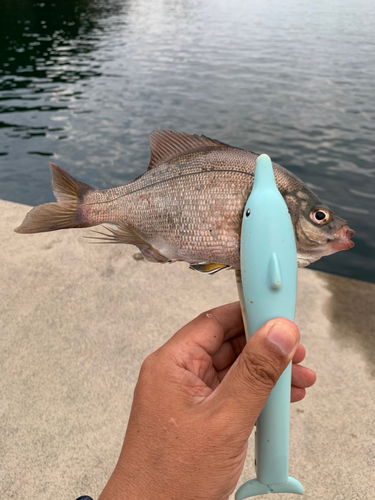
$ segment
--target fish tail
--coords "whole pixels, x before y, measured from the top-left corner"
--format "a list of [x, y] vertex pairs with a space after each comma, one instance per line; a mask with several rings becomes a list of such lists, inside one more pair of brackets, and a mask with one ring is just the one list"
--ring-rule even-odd
[[51, 171], [52, 188], [57, 202], [43, 204], [34, 208], [29, 212], [20, 226], [15, 229], [15, 232], [25, 234], [45, 232], [69, 228], [77, 228], [88, 227], [93, 225], [85, 216], [81, 208], [84, 198], [91, 192], [95, 191], [93, 188], [75, 179], [62, 169], [53, 163], [49, 163]]

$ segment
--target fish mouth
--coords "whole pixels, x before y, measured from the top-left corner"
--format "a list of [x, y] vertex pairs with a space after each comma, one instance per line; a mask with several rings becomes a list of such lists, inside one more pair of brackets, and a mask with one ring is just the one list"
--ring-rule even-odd
[[345, 224], [345, 225], [338, 230], [334, 235], [334, 240], [331, 244], [331, 248], [336, 252], [338, 251], [347, 250], [355, 246], [354, 242], [350, 240], [356, 233]]
[[356, 233], [345, 224], [340, 229], [335, 232], [333, 236], [328, 240], [326, 244], [320, 245], [316, 245], [315, 249], [310, 249], [307, 251], [300, 250], [298, 257], [298, 268], [305, 267], [325, 256], [331, 255], [337, 252], [350, 249], [355, 246], [354, 242], [350, 240]]
[[313, 259], [309, 259], [305, 257], [297, 256], [297, 260], [298, 266], [299, 268], [303, 268], [308, 266], [314, 261]]

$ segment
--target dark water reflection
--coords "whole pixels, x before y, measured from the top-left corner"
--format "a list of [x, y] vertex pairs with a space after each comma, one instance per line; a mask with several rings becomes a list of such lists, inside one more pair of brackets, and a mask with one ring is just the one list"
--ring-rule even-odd
[[28, 0], [2, 0], [0, 8], [0, 198], [33, 205], [52, 200], [47, 162], [52, 159], [79, 179], [98, 188], [110, 187], [128, 182], [145, 170], [149, 158], [148, 133], [154, 128], [166, 128], [207, 135], [243, 148], [267, 153], [276, 161], [293, 171], [306, 182], [341, 216], [347, 219], [357, 232], [355, 249], [320, 260], [314, 268], [375, 282], [375, 166], [374, 162], [375, 102], [375, 49], [374, 28], [375, 4], [370, 0], [351, 0], [340, 2], [288, 0], [282, 3], [272, 0], [244, 1], [152, 0], [55, 0], [42, 3]]

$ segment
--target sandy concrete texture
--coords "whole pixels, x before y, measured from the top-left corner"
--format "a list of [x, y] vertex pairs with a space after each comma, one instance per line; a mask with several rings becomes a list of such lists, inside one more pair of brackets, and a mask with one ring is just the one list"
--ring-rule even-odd
[[[205, 310], [237, 299], [234, 272], [225, 272], [212, 276], [203, 276], [189, 270], [186, 264], [158, 265], [135, 259], [136, 248], [122, 245], [91, 245], [83, 238], [90, 230], [71, 230], [34, 235], [19, 235], [13, 232], [31, 207], [0, 201], [0, 333], [0, 498], [26, 500], [44, 499], [73, 500], [84, 494], [97, 498], [113, 469], [121, 447], [139, 369], [144, 358], [161, 345], [180, 327]], [[306, 500], [369, 500], [374, 498], [375, 444], [374, 420], [375, 376], [375, 285], [303, 269], [299, 273], [297, 320], [307, 352], [306, 364], [317, 372], [318, 380], [303, 402], [292, 405], [291, 418], [290, 473], [304, 484]], [[240, 482], [254, 477], [253, 445], [251, 441], [246, 465]], [[293, 495], [272, 495], [275, 500], [293, 498]]]

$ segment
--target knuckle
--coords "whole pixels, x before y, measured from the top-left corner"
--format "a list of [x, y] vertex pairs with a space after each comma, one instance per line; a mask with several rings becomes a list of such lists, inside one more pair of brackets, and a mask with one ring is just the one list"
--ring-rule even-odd
[[208, 310], [199, 314], [198, 318], [201, 320], [213, 319], [214, 318], [213, 314], [213, 310]]
[[140, 372], [139, 375], [139, 381], [153, 380], [156, 374], [158, 368], [158, 364], [155, 358], [156, 358], [155, 353], [153, 353], [146, 357], [141, 366]]
[[211, 309], [199, 314], [198, 318], [200, 322], [205, 322], [210, 321], [211, 325], [216, 327], [219, 326], [219, 328], [223, 329], [223, 327], [222, 323], [219, 318], [215, 313], [215, 309]]
[[146, 358], [143, 362], [141, 366], [137, 382], [135, 389], [135, 395], [141, 398], [144, 402], [153, 400], [155, 394], [157, 390], [156, 384], [160, 379], [159, 369], [157, 361], [153, 353]]
[[279, 372], [270, 359], [269, 360], [266, 356], [256, 355], [250, 352], [242, 352], [243, 358], [242, 369], [245, 380], [250, 383], [259, 387], [264, 387], [264, 389], [271, 390], [275, 385], [279, 377]]
[[141, 366], [141, 372], [147, 372], [152, 369], [153, 369], [155, 364], [154, 361], [154, 354], [152, 353], [145, 358]]
[[209, 311], [206, 311], [201, 313], [197, 316], [197, 320], [201, 321], [199, 322], [206, 320], [204, 319], [208, 319], [206, 318], [211, 316], [206, 316], [210, 314]]

